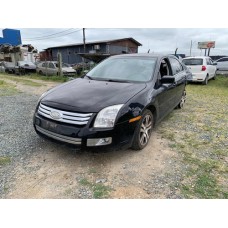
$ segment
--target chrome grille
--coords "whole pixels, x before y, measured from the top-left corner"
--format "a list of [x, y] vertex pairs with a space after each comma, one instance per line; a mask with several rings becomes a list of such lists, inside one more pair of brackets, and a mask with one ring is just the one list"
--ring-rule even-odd
[[42, 104], [40, 104], [38, 109], [38, 113], [43, 116], [50, 119], [61, 122], [73, 124], [78, 125], [86, 125], [88, 122], [93, 113], [89, 113], [85, 114], [79, 113], [62, 111], [57, 109], [51, 108]]

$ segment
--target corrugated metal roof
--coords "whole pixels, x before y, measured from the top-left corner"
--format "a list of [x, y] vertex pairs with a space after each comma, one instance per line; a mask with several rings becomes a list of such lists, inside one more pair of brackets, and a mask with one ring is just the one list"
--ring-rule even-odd
[[[138, 45], [138, 46], [142, 46], [143, 45], [131, 37], [127, 38], [117, 39], [110, 40], [96, 41], [90, 42], [86, 42], [86, 44], [95, 44], [106, 43], [110, 43], [118, 41], [130, 40]], [[74, 46], [85, 45], [82, 43], [74, 43], [76, 44], [64, 45], [52, 47], [50, 47], [43, 50], [58, 48], [70, 47]]]

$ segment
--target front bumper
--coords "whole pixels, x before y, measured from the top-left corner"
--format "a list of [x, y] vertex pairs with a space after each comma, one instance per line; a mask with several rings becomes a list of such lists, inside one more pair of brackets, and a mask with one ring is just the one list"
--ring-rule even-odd
[[96, 129], [92, 127], [93, 120], [89, 121], [87, 125], [83, 126], [78, 126], [61, 122], [55, 121], [47, 118], [40, 115], [36, 112], [34, 115], [34, 127], [36, 131], [39, 135], [47, 137], [64, 143], [76, 145], [83, 147], [106, 146], [114, 147], [131, 146], [133, 138], [135, 128], [137, 123], [135, 122], [131, 123], [127, 122], [129, 121], [118, 124], [116, 124], [114, 128], [108, 129]]

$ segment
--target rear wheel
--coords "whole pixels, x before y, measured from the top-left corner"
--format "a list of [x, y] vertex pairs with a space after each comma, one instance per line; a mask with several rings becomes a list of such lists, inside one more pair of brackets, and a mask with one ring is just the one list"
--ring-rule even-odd
[[207, 85], [208, 83], [208, 74], [205, 78], [205, 79], [202, 83], [203, 85]]
[[150, 110], [145, 110], [143, 113], [142, 117], [139, 122], [136, 128], [134, 136], [132, 145], [132, 149], [136, 150], [140, 150], [144, 148], [148, 143], [152, 132], [153, 124], [153, 115]]
[[43, 72], [41, 71], [38, 72], [40, 73], [38, 74], [43, 75]]

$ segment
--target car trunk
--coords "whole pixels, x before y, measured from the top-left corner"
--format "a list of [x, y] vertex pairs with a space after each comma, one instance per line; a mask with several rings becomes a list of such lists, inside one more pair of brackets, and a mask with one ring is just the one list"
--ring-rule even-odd
[[202, 71], [203, 61], [203, 59], [199, 59], [193, 58], [191, 59], [184, 59], [183, 62], [191, 71], [194, 75], [194, 73], [198, 73]]

